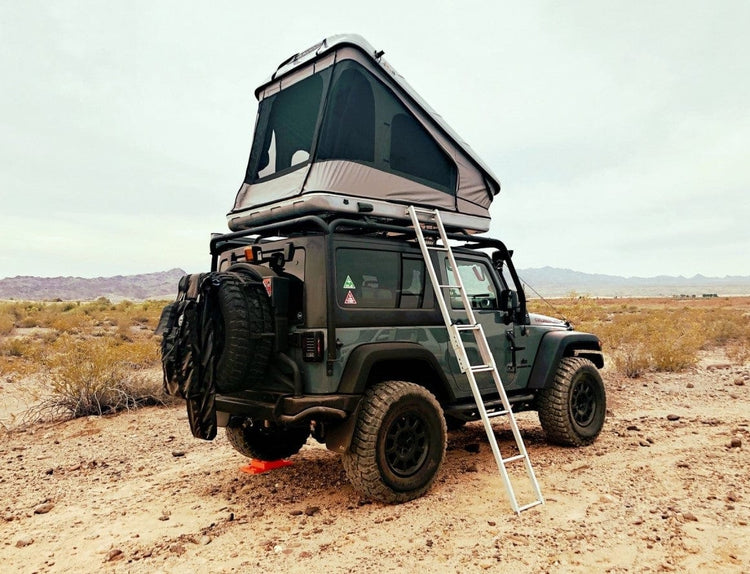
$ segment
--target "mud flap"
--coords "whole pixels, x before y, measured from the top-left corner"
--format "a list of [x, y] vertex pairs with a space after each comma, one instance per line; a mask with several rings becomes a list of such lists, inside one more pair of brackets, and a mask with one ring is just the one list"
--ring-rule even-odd
[[326, 448], [332, 451], [344, 454], [350, 447], [356, 423], [359, 416], [362, 401], [359, 400], [355, 409], [343, 422], [332, 426], [332, 428], [327, 429], [325, 439]]

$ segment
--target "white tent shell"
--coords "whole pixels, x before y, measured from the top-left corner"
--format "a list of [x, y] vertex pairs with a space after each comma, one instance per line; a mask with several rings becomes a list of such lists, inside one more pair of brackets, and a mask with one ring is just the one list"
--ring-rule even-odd
[[489, 206], [501, 187], [497, 179], [464, 141], [432, 110], [370, 44], [358, 35], [336, 35], [285, 61], [269, 79], [255, 90], [259, 103], [255, 132], [246, 176], [227, 220], [232, 231], [310, 213], [362, 214], [392, 219], [408, 219], [404, 207], [411, 204], [439, 208], [447, 225], [485, 232], [489, 226]]

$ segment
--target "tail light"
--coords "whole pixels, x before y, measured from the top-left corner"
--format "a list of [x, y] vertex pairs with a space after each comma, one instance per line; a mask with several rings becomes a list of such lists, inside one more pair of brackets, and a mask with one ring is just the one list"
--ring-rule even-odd
[[303, 360], [306, 362], [322, 362], [324, 358], [324, 336], [323, 332], [317, 331], [310, 331], [302, 334], [301, 340], [303, 355]]

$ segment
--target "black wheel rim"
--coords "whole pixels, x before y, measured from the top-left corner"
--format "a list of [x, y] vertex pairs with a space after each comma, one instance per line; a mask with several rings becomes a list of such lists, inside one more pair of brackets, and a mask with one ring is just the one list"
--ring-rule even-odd
[[572, 391], [570, 405], [572, 417], [576, 424], [582, 427], [588, 426], [594, 420], [596, 411], [597, 401], [597, 392], [592, 382], [587, 378], [583, 378], [576, 383]]
[[428, 434], [425, 422], [416, 412], [402, 414], [395, 419], [388, 430], [385, 439], [385, 457], [389, 467], [394, 474], [403, 477], [411, 476], [421, 467], [427, 457], [428, 451]]

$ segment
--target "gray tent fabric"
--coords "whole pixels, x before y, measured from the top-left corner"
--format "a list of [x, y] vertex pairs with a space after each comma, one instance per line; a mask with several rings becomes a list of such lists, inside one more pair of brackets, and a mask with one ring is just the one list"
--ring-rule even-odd
[[489, 206], [501, 187], [498, 180], [476, 155], [382, 58], [363, 38], [354, 35], [332, 37], [283, 63], [272, 77], [256, 90], [259, 106], [253, 143], [245, 178], [228, 218], [230, 228], [239, 229], [274, 218], [318, 209], [333, 210], [350, 202], [322, 201], [325, 196], [346, 197], [371, 201], [371, 215], [394, 215], [389, 203], [430, 206], [455, 215], [467, 215], [463, 222], [467, 228], [486, 230], [489, 224]]

